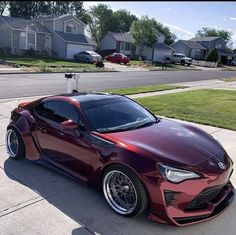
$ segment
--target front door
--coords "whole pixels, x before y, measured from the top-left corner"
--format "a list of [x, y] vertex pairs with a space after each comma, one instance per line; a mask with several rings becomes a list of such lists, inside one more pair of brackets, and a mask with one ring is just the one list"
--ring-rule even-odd
[[63, 130], [61, 123], [67, 120], [71, 120], [79, 124], [82, 124], [78, 110], [71, 104], [63, 101], [50, 101], [44, 104], [44, 109], [45, 107], [44, 115], [41, 116], [38, 122], [37, 131], [37, 135], [38, 143], [42, 151], [44, 156], [47, 160], [70, 173], [84, 181], [88, 179], [90, 175], [92, 170], [92, 166], [91, 161], [96, 161], [98, 157], [95, 150], [90, 146], [89, 135], [81, 132], [77, 130]]
[[51, 54], [51, 36], [50, 35], [46, 35], [45, 38], [45, 48], [49, 53], [50, 56]]

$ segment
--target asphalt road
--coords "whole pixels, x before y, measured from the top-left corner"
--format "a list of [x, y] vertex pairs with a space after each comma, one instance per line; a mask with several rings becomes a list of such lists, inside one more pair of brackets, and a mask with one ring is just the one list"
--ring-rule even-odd
[[[81, 77], [79, 81], [79, 90], [83, 91], [100, 90], [112, 88], [117, 88], [138, 86], [160, 84], [166, 84], [190, 81], [196, 81], [236, 76], [236, 71], [152, 71], [148, 72], [117, 72], [95, 73], [81, 73]], [[48, 95], [66, 92], [66, 80], [63, 73], [52, 73], [50, 74], [5, 74], [0, 75], [0, 99], [42, 95]]]

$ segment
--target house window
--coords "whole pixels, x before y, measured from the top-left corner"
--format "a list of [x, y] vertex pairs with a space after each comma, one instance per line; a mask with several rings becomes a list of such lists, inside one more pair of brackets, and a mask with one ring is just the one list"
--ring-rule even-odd
[[222, 47], [222, 43], [220, 42], [216, 42], [215, 48], [216, 47], [217, 48], [221, 48]]
[[71, 33], [72, 31], [72, 27], [70, 26], [66, 26], [66, 31], [67, 33]]
[[131, 50], [131, 44], [130, 43], [126, 43], [125, 46], [125, 50]]
[[76, 33], [76, 26], [72, 24], [68, 24], [67, 26], [66, 24], [65, 31], [67, 33], [77, 34]]
[[125, 46], [123, 45], [126, 43], [122, 42], [121, 41], [120, 48], [122, 50], [124, 50]]
[[28, 32], [27, 35], [27, 45], [28, 43], [27, 48], [30, 49], [36, 50], [36, 33], [32, 32]]
[[20, 33], [19, 37], [20, 35], [19, 42], [19, 49], [24, 50], [26, 49], [26, 32], [20, 32]]
[[37, 43], [35, 41], [36, 37], [35, 33], [28, 33], [28, 44], [32, 44], [34, 45]]

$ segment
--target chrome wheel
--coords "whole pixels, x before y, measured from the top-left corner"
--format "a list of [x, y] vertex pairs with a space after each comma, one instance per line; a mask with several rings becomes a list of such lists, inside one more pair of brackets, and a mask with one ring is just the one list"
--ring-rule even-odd
[[133, 183], [132, 182], [128, 176], [122, 172], [117, 170], [115, 170], [108, 172], [105, 176], [103, 182], [103, 189], [104, 195], [106, 199], [109, 204], [117, 213], [125, 215], [132, 213], [135, 209], [137, 204], [137, 193]]
[[12, 156], [12, 158], [16, 157], [17, 153], [18, 153], [19, 143], [18, 138], [14, 130], [10, 129], [9, 129], [6, 134], [6, 143], [7, 151], [11, 158]]

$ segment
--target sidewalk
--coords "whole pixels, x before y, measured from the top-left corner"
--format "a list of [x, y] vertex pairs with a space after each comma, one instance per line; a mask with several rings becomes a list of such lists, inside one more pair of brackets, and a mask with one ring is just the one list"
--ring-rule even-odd
[[176, 93], [182, 92], [195, 90], [202, 89], [217, 89], [232, 90], [236, 90], [236, 81], [233, 81], [229, 82], [217, 79], [212, 80], [198, 81], [189, 82], [175, 83], [169, 85], [180, 85], [188, 87], [186, 88], [181, 88], [169, 90], [160, 91], [156, 92], [151, 92], [138, 94], [130, 95], [129, 97], [133, 99], [146, 97], [160, 95]]

